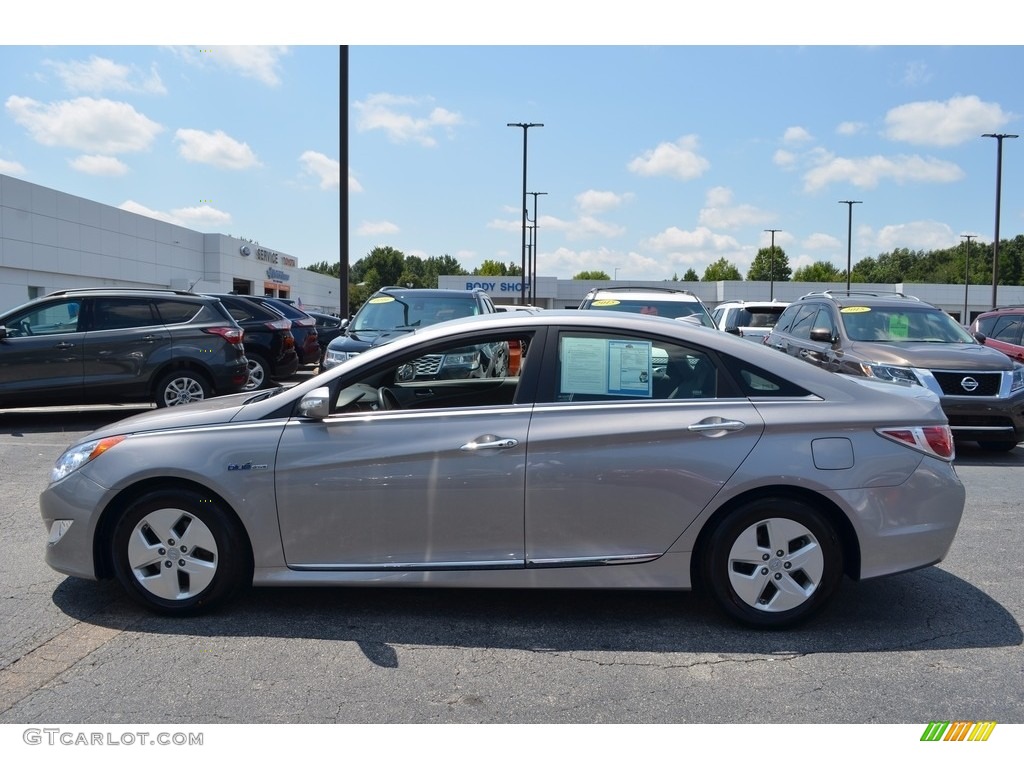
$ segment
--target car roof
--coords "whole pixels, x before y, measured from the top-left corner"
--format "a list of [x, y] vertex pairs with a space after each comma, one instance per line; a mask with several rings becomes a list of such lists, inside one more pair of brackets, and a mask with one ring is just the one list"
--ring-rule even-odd
[[402, 297], [407, 296], [436, 297], [458, 298], [475, 297], [485, 293], [480, 289], [467, 289], [469, 290], [451, 289], [411, 288], [398, 286], [386, 286], [377, 290], [373, 295], [379, 295], [384, 294]]
[[913, 305], [925, 308], [939, 309], [937, 307], [914, 296], [896, 292], [882, 292], [850, 290], [829, 290], [827, 291], [809, 293], [800, 297], [797, 302], [816, 300], [831, 300], [841, 307], [848, 306], [902, 306]]
[[587, 298], [594, 298], [599, 295], [629, 296], [637, 298], [687, 302], [699, 302], [699, 298], [693, 292], [683, 289], [647, 287], [612, 286], [608, 287], [593, 288], [587, 293]]

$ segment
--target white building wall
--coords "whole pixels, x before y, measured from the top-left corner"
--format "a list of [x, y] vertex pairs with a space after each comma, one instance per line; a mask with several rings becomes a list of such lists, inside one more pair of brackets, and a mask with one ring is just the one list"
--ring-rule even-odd
[[336, 279], [298, 268], [298, 259], [280, 250], [264, 249], [276, 255], [275, 264], [254, 258], [258, 246], [250, 245], [252, 256], [244, 257], [239, 249], [247, 242], [217, 234], [208, 234], [71, 195], [0, 174], [0, 312], [21, 304], [38, 295], [65, 288], [104, 286], [187, 289], [215, 292], [231, 292], [235, 278], [250, 281], [256, 294], [263, 295], [265, 284], [275, 285], [275, 294], [283, 291], [309, 308], [338, 312], [340, 292]]

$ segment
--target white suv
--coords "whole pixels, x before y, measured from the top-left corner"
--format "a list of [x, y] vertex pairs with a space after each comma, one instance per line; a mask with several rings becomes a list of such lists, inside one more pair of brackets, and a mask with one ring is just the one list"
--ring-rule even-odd
[[716, 327], [709, 311], [697, 296], [691, 292], [683, 289], [639, 287], [608, 287], [591, 289], [584, 298], [578, 309], [582, 310], [593, 309], [619, 311], [660, 316], [678, 319], [691, 318], [699, 321], [701, 325], [712, 328]]
[[728, 301], [716, 306], [712, 312], [712, 317], [717, 328], [757, 343], [763, 343], [764, 339], [775, 325], [779, 317], [789, 302], [774, 301]]

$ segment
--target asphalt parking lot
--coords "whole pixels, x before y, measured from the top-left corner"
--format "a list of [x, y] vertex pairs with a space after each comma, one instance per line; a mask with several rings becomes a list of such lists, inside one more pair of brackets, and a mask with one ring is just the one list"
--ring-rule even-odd
[[1024, 538], [1019, 491], [1024, 445], [1007, 454], [984, 454], [970, 445], [960, 446], [956, 465], [968, 492], [964, 519], [947, 561], [933, 568], [861, 584], [846, 582], [822, 617], [795, 632], [756, 632], [731, 624], [698, 594], [659, 592], [547, 592], [341, 589], [259, 589], [215, 615], [172, 621], [146, 613], [127, 600], [114, 582], [94, 583], [55, 574], [42, 560], [46, 536], [36, 505], [54, 459], [71, 443], [95, 427], [138, 411], [139, 407], [0, 411], [0, 472], [3, 478], [0, 622], [0, 723], [903, 723], [924, 725], [936, 719], [1024, 723], [1024, 683], [1020, 660], [1024, 614]]

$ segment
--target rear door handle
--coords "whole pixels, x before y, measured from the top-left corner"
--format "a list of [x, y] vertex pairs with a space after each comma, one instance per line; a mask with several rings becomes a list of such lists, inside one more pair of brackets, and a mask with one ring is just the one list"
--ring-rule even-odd
[[485, 435], [461, 446], [459, 450], [466, 451], [474, 451], [484, 449], [506, 449], [518, 446], [518, 440], [511, 438], [502, 438], [492, 435]]

